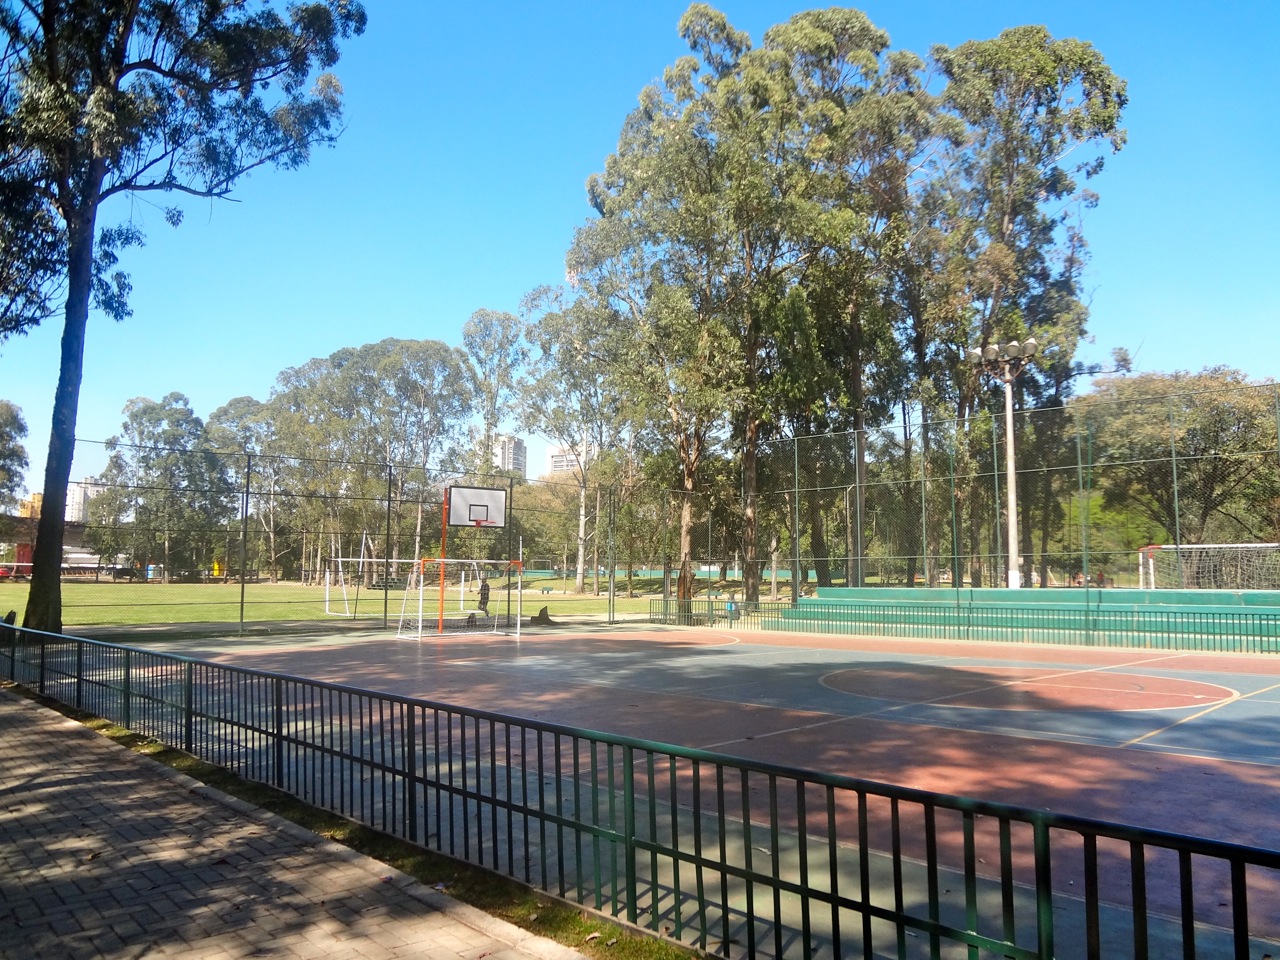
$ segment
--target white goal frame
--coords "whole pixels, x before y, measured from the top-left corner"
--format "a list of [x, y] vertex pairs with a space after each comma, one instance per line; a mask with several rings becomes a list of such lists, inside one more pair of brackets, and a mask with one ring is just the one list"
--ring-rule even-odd
[[[396, 634], [397, 639], [421, 640], [428, 636], [452, 633], [513, 635], [519, 640], [521, 632], [523, 579], [521, 562], [514, 560], [470, 560], [447, 558], [424, 558], [415, 562], [417, 575], [407, 579]], [[510, 582], [515, 594], [514, 618], [504, 610], [500, 611], [497, 596], [490, 596], [490, 612], [482, 611], [477, 604], [471, 609], [467, 608], [466, 596], [469, 579], [477, 593], [481, 581], [486, 578], [496, 582]], [[454, 585], [459, 590], [457, 611], [449, 611], [447, 594]]]
[[[1280, 590], [1280, 543], [1238, 543], [1221, 544], [1148, 545], [1138, 551], [1138, 581], [1140, 589], [1175, 589]], [[1161, 568], [1173, 563], [1174, 576], [1170, 576]], [[1217, 581], [1208, 586], [1203, 585], [1206, 579]], [[1251, 575], [1257, 578], [1252, 584], [1248, 582]]]
[[386, 583], [400, 591], [399, 582], [411, 583], [420, 563], [418, 559], [381, 559], [364, 557], [333, 557], [327, 559], [324, 575], [325, 613], [330, 616], [353, 619], [357, 616], [357, 604], [367, 574], [374, 586], [365, 595], [382, 595]]

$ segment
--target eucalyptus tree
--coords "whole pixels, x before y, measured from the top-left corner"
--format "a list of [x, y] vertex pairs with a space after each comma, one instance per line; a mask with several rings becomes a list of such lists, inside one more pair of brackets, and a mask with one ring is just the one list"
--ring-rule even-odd
[[211, 444], [223, 453], [237, 488], [243, 492], [242, 507], [265, 541], [265, 555], [269, 580], [276, 582], [282, 573], [282, 561], [297, 547], [285, 534], [288, 517], [288, 499], [285, 495], [289, 463], [281, 454], [277, 425], [270, 406], [245, 395], [232, 399], [211, 414], [206, 424]]
[[[60, 574], [64, 519], [90, 305], [95, 299], [113, 317], [127, 315], [128, 278], [104, 268], [114, 249], [140, 241], [137, 229], [98, 231], [99, 210], [118, 195], [175, 192], [207, 198], [226, 197], [243, 174], [263, 166], [294, 168], [307, 163], [312, 146], [337, 139], [342, 89], [332, 74], [314, 75], [339, 60], [338, 42], [364, 30], [365, 12], [358, 0], [319, 0], [291, 5], [288, 9], [223, 0], [8, 0], [0, 6], [0, 34], [4, 43], [0, 89], [0, 123], [7, 162], [0, 171], [0, 201], [6, 205], [0, 223], [40, 221], [55, 229], [56, 276], [65, 283], [62, 348], [30, 595], [25, 614], [26, 625], [55, 632], [61, 629]], [[165, 216], [176, 225], [181, 211], [172, 208]]]
[[[912, 52], [889, 50], [889, 37], [858, 10], [834, 8], [804, 12], [767, 31], [765, 45], [784, 51], [791, 65], [805, 158], [812, 164], [811, 189], [823, 212], [812, 220], [808, 236], [815, 253], [801, 281], [822, 363], [799, 367], [788, 392], [781, 400], [797, 433], [825, 433], [831, 429], [851, 428], [853, 443], [842, 466], [859, 503], [858, 515], [865, 515], [866, 428], [884, 421], [903, 394], [906, 381], [893, 329], [892, 279], [903, 258], [909, 224], [905, 213], [910, 185], [921, 176], [922, 157], [939, 123], [934, 98], [923, 89], [923, 61]], [[850, 582], [866, 549], [860, 527], [849, 538]], [[822, 523], [812, 504], [813, 524]], [[843, 469], [840, 463], [830, 462], [827, 469]]]
[[27, 434], [27, 427], [20, 408], [8, 400], [0, 400], [0, 508], [10, 509], [16, 504], [18, 491], [22, 488], [24, 472], [28, 465], [27, 453], [21, 442]]
[[493, 456], [496, 435], [502, 421], [518, 417], [519, 382], [528, 358], [522, 321], [513, 314], [480, 308], [469, 317], [462, 329], [463, 346], [470, 359], [473, 387], [481, 420], [481, 432], [475, 453], [478, 459], [477, 472], [488, 475], [494, 471]]
[[[139, 397], [127, 403], [121, 433], [107, 440], [108, 465], [97, 481], [104, 491], [89, 502], [100, 554], [125, 546], [130, 562], [145, 566], [159, 563], [165, 583], [175, 574], [209, 569], [215, 556], [215, 544], [223, 538], [225, 524], [238, 513], [235, 491], [223, 459], [211, 446], [205, 424], [191, 409], [187, 398], [176, 391], [157, 401]], [[128, 529], [128, 536], [116, 542], [122, 528]]]
[[[388, 450], [393, 463], [412, 464], [417, 474], [413, 492], [414, 522], [411, 557], [422, 557], [427, 498], [435, 493], [430, 472], [447, 460], [457, 461], [457, 449], [465, 434], [465, 426], [473, 411], [477, 398], [468, 374], [471, 369], [464, 351], [435, 340], [396, 341], [374, 369], [389, 391], [391, 423]], [[395, 473], [397, 503], [410, 498], [410, 476], [403, 468]]]
[[[699, 467], [711, 444], [732, 432], [742, 451], [743, 543], [749, 600], [758, 598], [758, 562], [755, 543], [756, 461], [761, 436], [777, 418], [772, 402], [792, 388], [818, 353], [808, 333], [809, 317], [803, 298], [793, 295], [797, 278], [811, 252], [803, 238], [819, 227], [824, 210], [810, 197], [810, 167], [802, 156], [793, 76], [785, 51], [768, 47], [752, 50], [749, 38], [708, 5], [694, 3], [680, 21], [680, 31], [693, 52], [667, 69], [662, 85], [647, 88], [623, 129], [618, 149], [588, 188], [600, 218], [582, 229], [569, 266], [638, 328], [628, 337], [632, 346], [644, 345], [639, 363], [650, 365], [648, 395], [663, 405], [668, 441], [678, 454], [682, 495], [679, 600], [692, 597], [691, 534]], [[602, 252], [613, 262], [602, 270]]]
[[[397, 504], [409, 498], [410, 470], [393, 467], [412, 465], [418, 481], [412, 550], [417, 553], [421, 544], [426, 475], [432, 465], [458, 442], [474, 404], [467, 359], [461, 351], [437, 341], [390, 339], [342, 350], [281, 373], [270, 401], [282, 449], [308, 453], [294, 480], [295, 487], [327, 505], [323, 522], [314, 529], [328, 541], [329, 556], [377, 544], [385, 528], [387, 483]], [[397, 557], [398, 541], [384, 545], [383, 556]]]
[[1169, 543], [1196, 544], [1211, 542], [1275, 542], [1279, 540], [1280, 472], [1276, 465], [1278, 414], [1276, 383], [1252, 381], [1240, 370], [1218, 365], [1193, 373], [1154, 373], [1099, 378], [1090, 393], [1070, 403], [1075, 427], [1089, 439], [1095, 464], [1092, 475], [1107, 508], [1144, 517], [1160, 525]]
[[[1087, 314], [1078, 288], [1086, 248], [1078, 216], [1098, 201], [1081, 183], [1103, 171], [1105, 151], [1120, 151], [1127, 138], [1119, 123], [1127, 100], [1126, 86], [1091, 44], [1076, 39], [1054, 39], [1043, 26], [1023, 26], [1004, 31], [994, 39], [934, 48], [931, 54], [946, 84], [940, 95], [944, 111], [964, 128], [948, 130], [933, 176], [923, 179], [912, 193], [910, 253], [899, 290], [918, 378], [928, 388], [921, 400], [951, 401], [955, 416], [967, 420], [987, 398], [997, 405], [1001, 390], [983, 391], [979, 372], [964, 361], [965, 347], [1035, 336], [1042, 346], [1037, 361], [1017, 382], [1019, 404], [1061, 406], [1070, 390], [1076, 348], [1084, 336]], [[971, 554], [979, 555], [978, 493], [973, 489], [959, 493], [970, 509], [966, 527]], [[1052, 523], [1052, 492], [1043, 488], [1022, 500], [1024, 511], [1040, 504], [1042, 541]], [[985, 434], [978, 430], [957, 448], [963, 469], [975, 460]], [[1032, 523], [1022, 523], [1022, 554], [1030, 564]], [[1055, 447], [1061, 438], [1049, 429], [1044, 443]]]
[[592, 464], [607, 450], [615, 447], [624, 427], [627, 405], [612, 375], [625, 358], [608, 309], [582, 296], [567, 296], [564, 290], [540, 288], [526, 297], [524, 308], [533, 318], [524, 331], [530, 349], [527, 374], [522, 384], [523, 397], [520, 420], [522, 429], [547, 438], [567, 453], [573, 464], [572, 474], [578, 491], [577, 560], [576, 591], [584, 591], [588, 540], [588, 480]]

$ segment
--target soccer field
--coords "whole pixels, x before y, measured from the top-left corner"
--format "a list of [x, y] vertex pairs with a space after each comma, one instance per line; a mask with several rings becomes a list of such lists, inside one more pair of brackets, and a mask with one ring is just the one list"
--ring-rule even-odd
[[[67, 580], [62, 583], [63, 623], [68, 626], [189, 623], [235, 623], [240, 621], [241, 586], [237, 583], [90, 582]], [[395, 624], [406, 602], [405, 590], [378, 591], [348, 589], [346, 596], [332, 590], [327, 601], [324, 586], [304, 586], [295, 582], [245, 584], [243, 589], [244, 621], [249, 622], [298, 620], [319, 622], [352, 619], [381, 621], [384, 615]], [[608, 602], [605, 596], [566, 594], [555, 590], [544, 594], [540, 585], [523, 590], [522, 613], [526, 618], [546, 606], [550, 616], [605, 615]], [[29, 588], [28, 582], [0, 582], [0, 615], [12, 609], [21, 624]], [[461, 596], [456, 588], [446, 591], [445, 614], [476, 610], [478, 598], [472, 590]], [[648, 597], [616, 598], [615, 611], [623, 613], [636, 613], [648, 610]], [[489, 609], [505, 613], [509, 595], [501, 589], [493, 591]], [[438, 609], [439, 593], [430, 589], [423, 594], [424, 610]], [[517, 597], [510, 594], [511, 612], [514, 616]], [[411, 603], [416, 611], [418, 599], [415, 591]]]

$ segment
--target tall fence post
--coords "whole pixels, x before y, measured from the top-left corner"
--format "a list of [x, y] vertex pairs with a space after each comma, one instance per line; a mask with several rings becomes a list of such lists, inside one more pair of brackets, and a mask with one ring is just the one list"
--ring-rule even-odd
[[[991, 424], [993, 497], [993, 533], [995, 540], [995, 569], [1004, 569], [1008, 567], [1003, 561], [1002, 524], [1001, 509], [1002, 500], [1000, 483], [999, 444], [997, 436], [997, 422], [993, 414], [988, 413]], [[995, 575], [993, 569], [989, 575], [992, 579]]]
[[1178, 466], [1176, 450], [1176, 427], [1174, 399], [1171, 395], [1168, 401], [1169, 409], [1171, 462], [1175, 535], [1175, 543], [1179, 550], [1179, 558], [1177, 564], [1179, 589], [1183, 587], [1183, 567], [1180, 550], [1182, 543], [1180, 516], [1180, 502]]
[[607, 623], [613, 624], [618, 622], [616, 612], [616, 570], [617, 564], [616, 541], [616, 515], [617, 511], [616, 496], [616, 487], [611, 485], [608, 500], [607, 548], [606, 552], [608, 569]]
[[793, 549], [791, 587], [793, 606], [798, 604], [800, 593], [800, 536], [799, 481], [798, 437], [793, 437]]
[[[393, 486], [393, 468], [389, 460], [386, 466], [386, 508], [385, 529], [386, 535], [384, 549], [384, 571], [383, 580], [386, 586], [383, 591], [383, 629], [387, 629], [389, 622], [389, 603], [391, 576], [390, 562], [393, 550], [392, 545], [392, 508]], [[442, 546], [442, 556], [444, 555]]]
[[249, 515], [251, 479], [253, 460], [252, 454], [246, 451], [245, 478], [241, 499], [241, 522], [239, 575], [240, 585], [239, 612], [239, 634], [244, 635], [246, 598], [247, 564], [247, 546]]
[[[928, 422], [922, 407], [920, 455], [921, 475], [921, 497], [920, 504], [921, 520], [920, 531], [921, 539], [920, 543], [922, 563], [922, 570], [926, 586], [931, 583], [927, 511], [928, 488], [927, 483], [928, 458], [927, 453], [929, 447], [927, 434]], [[915, 587], [914, 583], [907, 586]]]
[[1277, 454], [1277, 465], [1280, 466], [1280, 385], [1276, 385], [1273, 389], [1274, 413], [1276, 432], [1276, 448], [1273, 452]]

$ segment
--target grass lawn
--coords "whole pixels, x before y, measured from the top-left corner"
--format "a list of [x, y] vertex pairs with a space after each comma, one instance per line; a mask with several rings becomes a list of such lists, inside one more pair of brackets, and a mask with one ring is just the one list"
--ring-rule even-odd
[[[90, 582], [67, 580], [62, 583], [63, 622], [69, 626], [188, 623], [237, 623], [240, 619], [241, 585], [220, 583]], [[264, 582], [244, 585], [244, 618], [246, 622], [295, 620], [321, 622], [348, 619], [381, 620], [385, 610], [389, 620], [398, 621], [407, 598], [403, 589], [388, 592], [348, 589], [346, 599], [331, 590], [326, 613], [325, 589], [291, 582], [271, 583]], [[608, 596], [565, 594], [559, 581], [535, 581], [524, 586], [522, 612], [527, 618], [547, 606], [550, 617], [604, 615], [608, 612]], [[0, 615], [12, 609], [21, 623], [29, 587], [27, 582], [0, 581]], [[476, 592], [469, 591], [462, 606], [457, 589], [446, 591], [445, 616], [476, 611]], [[647, 613], [649, 596], [628, 599], [619, 595], [614, 603], [617, 613]], [[498, 588], [493, 590], [489, 609], [504, 612], [508, 598], [505, 590]], [[438, 592], [429, 589], [423, 597], [423, 613], [434, 614], [438, 607]], [[416, 613], [418, 602], [416, 592], [411, 599], [411, 610]], [[511, 597], [513, 614], [516, 597]]]

